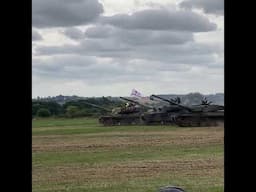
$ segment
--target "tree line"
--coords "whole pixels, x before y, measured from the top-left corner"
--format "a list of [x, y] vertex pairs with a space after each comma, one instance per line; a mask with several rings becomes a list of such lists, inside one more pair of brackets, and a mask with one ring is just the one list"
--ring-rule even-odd
[[80, 100], [73, 101], [69, 101], [62, 105], [61, 105], [54, 101], [47, 101], [33, 100], [32, 103], [32, 118], [35, 117], [66, 117], [70, 118], [77, 117], [82, 117], [97, 116], [101, 115], [106, 114], [110, 111], [115, 107], [119, 106], [124, 102], [122, 102], [118, 100], [111, 100], [104, 97], [100, 98], [91, 98]]
[[[116, 99], [104, 97], [100, 97], [94, 98], [89, 98], [70, 101], [67, 101], [65, 104], [61, 105], [54, 101], [32, 100], [32, 118], [35, 117], [67, 117], [71, 118], [76, 117], [98, 116], [109, 113], [113, 108], [126, 104], [123, 101]], [[163, 95], [161, 96], [167, 99], [179, 97], [181, 98], [181, 103], [187, 105], [200, 104], [202, 100], [203, 100], [205, 96], [199, 93], [191, 93], [186, 95]], [[224, 95], [221, 95], [221, 98], [219, 95], [215, 100], [217, 101], [222, 105], [224, 99]], [[214, 97], [212, 96], [211, 100], [214, 104]]]

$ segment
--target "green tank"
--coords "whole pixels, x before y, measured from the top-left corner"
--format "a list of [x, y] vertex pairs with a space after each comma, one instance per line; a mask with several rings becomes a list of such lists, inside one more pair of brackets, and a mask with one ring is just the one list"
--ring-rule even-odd
[[218, 105], [213, 105], [205, 99], [203, 100], [201, 104], [197, 105], [184, 105], [180, 104], [180, 99], [173, 100], [169, 100], [156, 95], [151, 95], [151, 99], [156, 98], [169, 103], [169, 105], [163, 106], [160, 110], [156, 112], [146, 113], [141, 116], [145, 124], [171, 124], [180, 126], [184, 127], [205, 126], [216, 126], [224, 123], [224, 106]]
[[186, 106], [190, 109], [190, 110], [183, 112], [185, 113], [180, 113], [175, 119], [177, 125], [184, 127], [196, 127], [209, 126], [213, 126], [224, 125], [224, 106], [211, 104], [211, 102], [208, 102], [205, 97], [201, 104], [197, 105]]
[[99, 119], [99, 123], [100, 123], [106, 126], [121, 125], [139, 125], [144, 124], [144, 123], [141, 118], [141, 116], [145, 111], [152, 110], [152, 107], [145, 105], [133, 100], [127, 98], [121, 97], [119, 98], [127, 102], [124, 106], [112, 109], [111, 113], [108, 115], [101, 116]]
[[[176, 104], [178, 104], [180, 103], [180, 98], [178, 98], [170, 100], [165, 99], [155, 95], [151, 95], [149, 99], [153, 100], [156, 98], [163, 101], [168, 104], [162, 105], [158, 105], [154, 111], [148, 111], [143, 114], [142, 115], [141, 117], [144, 123], [144, 124], [149, 125], [159, 125], [157, 124], [164, 125], [175, 125], [175, 120], [176, 114], [177, 114], [184, 110], [183, 108], [177, 105]], [[175, 105], [173, 104], [174, 103], [175, 103]]]

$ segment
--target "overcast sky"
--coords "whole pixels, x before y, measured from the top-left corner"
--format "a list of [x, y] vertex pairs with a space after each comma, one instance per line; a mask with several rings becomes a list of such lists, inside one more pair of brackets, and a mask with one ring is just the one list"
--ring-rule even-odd
[[32, 97], [43, 96], [69, 95], [88, 96], [129, 96], [133, 87], [146, 96], [153, 94], [184, 94], [192, 92], [200, 92], [204, 94], [224, 92], [224, 5], [223, 0], [32, 0]]

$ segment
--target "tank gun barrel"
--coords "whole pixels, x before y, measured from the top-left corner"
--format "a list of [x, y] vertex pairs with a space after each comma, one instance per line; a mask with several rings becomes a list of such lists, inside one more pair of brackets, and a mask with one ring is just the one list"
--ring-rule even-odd
[[168, 102], [168, 103], [173, 105], [177, 105], [177, 104], [169, 100], [158, 96], [153, 94], [153, 95], [150, 96], [153, 97], [154, 97], [166, 102]]
[[186, 106], [181, 105], [174, 102], [170, 100], [160, 97], [156, 95], [152, 94], [151, 97], [154, 97], [169, 103], [169, 104], [178, 106], [185, 109], [189, 111], [192, 111], [192, 109]]
[[85, 103], [96, 108], [98, 108], [104, 110], [108, 112], [110, 112], [112, 111], [103, 107], [101, 107], [97, 105], [90, 103], [86, 101], [82, 101]]

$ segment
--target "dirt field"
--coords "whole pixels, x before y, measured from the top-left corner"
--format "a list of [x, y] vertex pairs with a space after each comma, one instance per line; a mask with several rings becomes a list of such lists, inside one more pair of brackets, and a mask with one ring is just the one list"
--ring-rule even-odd
[[177, 185], [184, 188], [188, 192], [220, 192], [224, 191], [224, 162], [223, 145], [224, 131], [223, 127], [184, 128], [165, 126], [137, 126], [105, 127], [99, 125], [95, 119], [85, 119], [63, 120], [47, 119], [33, 121], [32, 156], [33, 160], [32, 173], [32, 184], [33, 192], [46, 191], [59, 191], [114, 192], [157, 192], [160, 187], [167, 185]]

